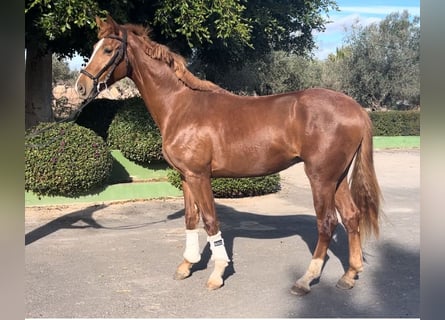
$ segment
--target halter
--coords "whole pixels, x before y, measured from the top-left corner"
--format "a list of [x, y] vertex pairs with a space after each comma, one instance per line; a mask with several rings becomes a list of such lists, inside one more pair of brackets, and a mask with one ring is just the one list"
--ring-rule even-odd
[[[96, 90], [97, 93], [108, 87], [106, 83], [115, 69], [120, 63], [125, 56], [127, 72], [127, 76], [131, 76], [131, 66], [128, 59], [127, 50], [127, 30], [123, 29], [123, 38], [115, 35], [109, 35], [104, 38], [108, 38], [116, 40], [121, 41], [121, 44], [115, 53], [111, 58], [107, 64], [94, 76], [83, 68], [80, 73], [84, 74], [93, 81], [93, 86]], [[105, 73], [108, 68], [110, 68], [110, 70], [103, 81], [99, 82], [99, 78]]]

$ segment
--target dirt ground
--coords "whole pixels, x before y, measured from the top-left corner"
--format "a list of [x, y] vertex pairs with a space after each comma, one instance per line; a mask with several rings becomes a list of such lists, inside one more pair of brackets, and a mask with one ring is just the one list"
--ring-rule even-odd
[[172, 276], [184, 249], [183, 202], [182, 198], [132, 202], [25, 208], [25, 254], [26, 258], [25, 291], [26, 318], [62, 317], [143, 317], [359, 317], [419, 317], [420, 205], [420, 150], [401, 151], [375, 151], [376, 170], [385, 200], [380, 239], [367, 242], [364, 247], [365, 269], [352, 290], [342, 291], [334, 287], [347, 265], [347, 239], [343, 228], [337, 228], [321, 278], [312, 285], [312, 292], [304, 297], [295, 297], [288, 292], [293, 282], [304, 273], [316, 243], [316, 229], [309, 183], [300, 164], [281, 172], [282, 190], [275, 194], [258, 197], [237, 199], [217, 199], [217, 208], [227, 249], [232, 262], [226, 270], [224, 288], [209, 293], [204, 286], [213, 263], [209, 261], [209, 252], [204, 231], [199, 233], [203, 259], [194, 268], [191, 277], [183, 281], [175, 281]]

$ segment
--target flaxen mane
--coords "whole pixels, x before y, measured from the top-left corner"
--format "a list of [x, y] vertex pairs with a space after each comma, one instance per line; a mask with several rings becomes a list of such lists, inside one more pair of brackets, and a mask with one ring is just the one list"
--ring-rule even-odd
[[207, 91], [212, 91], [225, 92], [225, 90], [210, 81], [202, 80], [193, 75], [187, 68], [185, 59], [181, 56], [171, 51], [167, 46], [156, 43], [149, 38], [149, 34], [150, 30], [139, 25], [127, 24], [123, 26], [130, 32], [131, 32], [138, 36], [142, 37], [147, 44], [145, 49], [145, 53], [152, 58], [165, 62], [174, 72], [177, 77], [188, 87], [194, 90]]

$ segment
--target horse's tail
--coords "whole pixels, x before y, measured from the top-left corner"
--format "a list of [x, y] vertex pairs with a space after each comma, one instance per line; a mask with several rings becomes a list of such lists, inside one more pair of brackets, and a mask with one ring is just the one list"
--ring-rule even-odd
[[362, 142], [357, 151], [354, 165], [351, 177], [351, 189], [352, 197], [360, 213], [360, 221], [359, 226], [362, 241], [374, 234], [376, 238], [379, 236], [379, 224], [380, 208], [382, 196], [374, 168], [373, 155], [372, 124], [367, 112], [363, 110], [365, 114], [364, 136]]

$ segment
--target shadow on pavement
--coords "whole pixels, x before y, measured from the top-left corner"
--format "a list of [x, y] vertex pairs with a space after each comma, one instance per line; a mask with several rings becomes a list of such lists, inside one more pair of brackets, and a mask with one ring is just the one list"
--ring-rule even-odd
[[[364, 256], [366, 272], [367, 283], [360, 281], [356, 284], [362, 287], [351, 290], [341, 290], [329, 284], [324, 284], [319, 288], [313, 287], [316, 291], [302, 298], [295, 297], [296, 301], [301, 301], [294, 310], [290, 310], [286, 317], [403, 317], [420, 317], [420, 253], [412, 251], [396, 243], [388, 241], [380, 241], [371, 254], [364, 249]], [[228, 206], [217, 205], [217, 211], [229, 257], [232, 259], [234, 239], [241, 237], [257, 239], [267, 239], [282, 238], [297, 235], [306, 243], [309, 251], [313, 253], [317, 240], [316, 220], [315, 216], [302, 214], [294, 215], [263, 215], [246, 212], [240, 212]], [[329, 259], [329, 253], [333, 254], [342, 264], [344, 271], [348, 266], [348, 240], [344, 227], [339, 223], [335, 233], [336, 239], [331, 241], [325, 265]], [[192, 272], [207, 268], [211, 253], [207, 243], [202, 253], [202, 258], [200, 262], [193, 266]], [[235, 265], [231, 262], [227, 268], [224, 276], [225, 280], [235, 273]], [[169, 216], [176, 218], [185, 214], [183, 209]], [[366, 263], [368, 257], [372, 262], [372, 267]], [[316, 284], [319, 280], [315, 280], [312, 284]], [[359, 289], [364, 296], [360, 296]], [[301, 275], [306, 270], [301, 270]]]
[[[283, 215], [279, 216], [275, 215], [271, 216], [245, 212], [240, 212], [228, 206], [217, 204], [216, 206], [219, 220], [229, 258], [233, 258], [233, 247], [234, 239], [238, 237], [260, 239], [274, 239], [299, 235], [307, 245], [311, 253], [314, 251], [317, 240], [317, 234], [315, 216], [311, 215]], [[25, 245], [28, 245], [53, 233], [63, 229], [84, 229], [88, 228], [101, 229], [115, 229], [120, 230], [141, 228], [158, 223], [181, 218], [185, 215], [183, 209], [169, 215], [166, 218], [159, 221], [112, 227], [107, 227], [98, 223], [93, 216], [95, 212], [105, 208], [108, 205], [93, 205], [81, 210], [70, 213], [57, 218], [29, 232], [25, 236]], [[345, 271], [348, 263], [348, 257], [347, 238], [343, 227], [339, 224], [336, 230], [336, 241], [331, 241], [330, 250], [341, 262]], [[207, 268], [211, 253], [207, 244], [202, 253], [202, 260], [194, 266], [192, 271], [201, 270]], [[233, 263], [230, 263], [224, 275], [226, 279], [235, 272]], [[79, 221], [84, 224], [78, 225]]]
[[[29, 232], [25, 236], [25, 246], [41, 239], [53, 233], [63, 229], [85, 229], [89, 228], [98, 229], [106, 229], [123, 230], [141, 228], [160, 223], [164, 223], [168, 219], [163, 219], [156, 221], [111, 227], [109, 227], [99, 224], [93, 215], [96, 212], [107, 207], [109, 205], [93, 205], [84, 209], [72, 212], [73, 213], [66, 214], [51, 221]], [[81, 225], [77, 224], [80, 222], [84, 223]]]
[[332, 286], [324, 286], [315, 292], [304, 297], [304, 302], [290, 312], [290, 317], [322, 317], [383, 318], [403, 317], [416, 318], [420, 317], [420, 254], [406, 249], [396, 244], [385, 241], [380, 244], [376, 250], [379, 252], [379, 261], [376, 267], [366, 269], [368, 281], [366, 289], [363, 282], [360, 287], [345, 291], [340, 290]]
[[[295, 236], [298, 235], [305, 242], [311, 254], [314, 252], [318, 235], [316, 227], [316, 219], [314, 215], [307, 215], [303, 214], [293, 215], [265, 215], [238, 211], [231, 207], [217, 204], [216, 207], [225, 244], [229, 258], [233, 261], [234, 238], [273, 239]], [[348, 242], [345, 230], [340, 223], [335, 232], [335, 241], [332, 239], [329, 249], [341, 262], [345, 272], [348, 266]], [[192, 273], [195, 271], [206, 269], [210, 259], [211, 253], [208, 242], [201, 254], [201, 261], [192, 267]], [[235, 273], [235, 266], [231, 261], [224, 274], [224, 279], [228, 278]], [[184, 210], [180, 210], [168, 216], [168, 219], [175, 219], [184, 216]], [[329, 252], [325, 261], [329, 260]], [[318, 281], [314, 279], [314, 284]]]
[[[94, 212], [95, 212], [106, 207], [106, 205], [93, 205], [81, 210], [76, 211], [62, 216], [40, 227], [29, 232], [25, 236], [25, 245], [28, 245], [57, 231], [61, 229], [73, 229], [96, 228], [103, 228], [103, 226], [97, 223], [93, 216]], [[74, 225], [79, 222], [81, 220], [85, 225], [78, 226]]]

